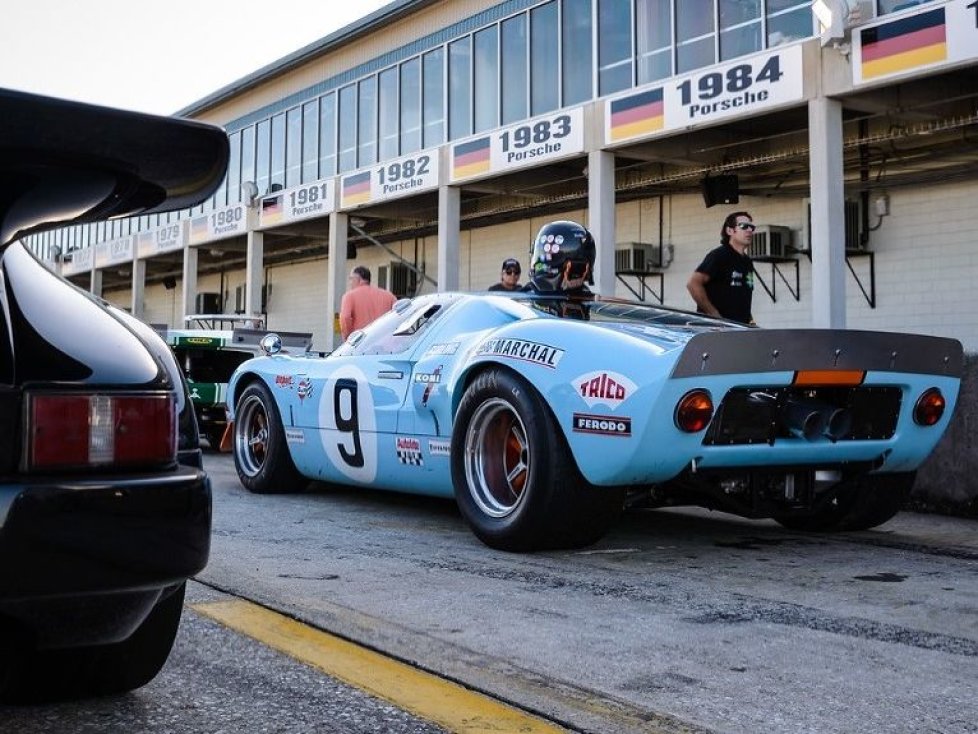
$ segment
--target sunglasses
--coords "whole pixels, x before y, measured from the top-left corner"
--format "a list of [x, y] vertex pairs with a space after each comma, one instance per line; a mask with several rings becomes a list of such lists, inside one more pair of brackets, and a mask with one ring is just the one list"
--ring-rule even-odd
[[752, 232], [756, 230], [756, 225], [752, 223], [748, 222], [739, 222], [735, 224], [735, 228], [744, 231], [752, 231]]
[[508, 268], [503, 271], [503, 272], [508, 275], [519, 275], [520, 271], [512, 268]]

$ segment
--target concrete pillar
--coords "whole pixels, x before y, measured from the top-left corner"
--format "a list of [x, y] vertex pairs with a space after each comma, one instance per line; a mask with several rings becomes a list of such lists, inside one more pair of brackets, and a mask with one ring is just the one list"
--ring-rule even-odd
[[326, 350], [331, 351], [342, 342], [339, 326], [339, 313], [342, 296], [345, 292], [348, 280], [349, 271], [353, 266], [347, 259], [348, 231], [349, 215], [339, 212], [334, 212], [329, 215], [329, 253], [327, 263], [327, 309]]
[[846, 323], [844, 192], [842, 105], [838, 100], [819, 96], [808, 102], [809, 127], [811, 208], [810, 244], [812, 265], [812, 323], [815, 328], [844, 328]]
[[90, 292], [98, 297], [102, 296], [103, 275], [102, 270], [93, 267], [90, 278]]
[[185, 317], [190, 314], [196, 313], [197, 276], [198, 266], [198, 249], [185, 244], [184, 249], [182, 285], [183, 289], [182, 293], [183, 307], [179, 322], [175, 327], [182, 328], [185, 323]]
[[146, 259], [135, 258], [132, 264], [131, 299], [131, 312], [134, 317], [142, 319], [144, 314]]
[[461, 191], [458, 187], [441, 185], [438, 194], [438, 279], [438, 292], [457, 291], [460, 287], [460, 211]]
[[262, 313], [261, 302], [261, 291], [263, 283], [264, 269], [264, 233], [250, 228], [247, 233], [246, 260], [246, 273], [245, 314], [250, 317], [260, 318]]
[[616, 233], [615, 210], [615, 155], [609, 151], [595, 150], [588, 153], [588, 221], [586, 225], [591, 232], [596, 242], [595, 283], [593, 289], [596, 293], [608, 296], [615, 295], [615, 251]]

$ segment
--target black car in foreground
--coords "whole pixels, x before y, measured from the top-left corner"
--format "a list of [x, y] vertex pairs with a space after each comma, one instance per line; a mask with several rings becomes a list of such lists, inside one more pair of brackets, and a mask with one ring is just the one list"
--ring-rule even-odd
[[203, 568], [209, 555], [211, 512], [210, 482], [202, 468], [195, 416], [182, 375], [168, 347], [150, 327], [67, 282], [42, 264], [19, 239], [30, 233], [75, 223], [188, 208], [209, 197], [223, 178], [229, 153], [224, 131], [190, 121], [151, 116], [0, 90], [0, 702], [32, 702], [127, 691], [149, 682], [166, 662], [180, 621], [186, 579]]

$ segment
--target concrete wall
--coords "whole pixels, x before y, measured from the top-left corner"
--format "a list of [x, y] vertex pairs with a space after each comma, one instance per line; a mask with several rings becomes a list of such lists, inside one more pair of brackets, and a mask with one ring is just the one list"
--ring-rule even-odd
[[921, 468], [911, 497], [910, 508], [978, 517], [978, 355], [969, 353], [966, 357], [965, 372], [958, 404], [949, 429], [934, 452]]

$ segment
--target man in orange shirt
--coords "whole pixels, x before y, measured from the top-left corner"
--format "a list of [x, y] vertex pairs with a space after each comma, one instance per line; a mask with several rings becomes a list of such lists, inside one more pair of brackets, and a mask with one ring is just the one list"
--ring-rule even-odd
[[397, 299], [391, 292], [371, 285], [371, 273], [365, 266], [356, 266], [349, 276], [349, 290], [342, 296], [340, 312], [340, 327], [342, 336], [345, 341], [352, 332], [362, 328], [391, 309]]

